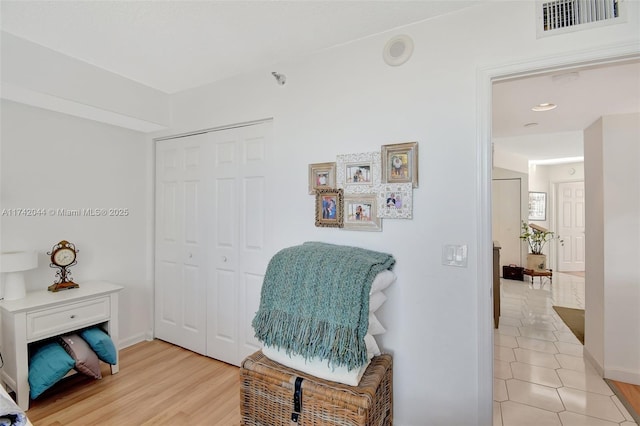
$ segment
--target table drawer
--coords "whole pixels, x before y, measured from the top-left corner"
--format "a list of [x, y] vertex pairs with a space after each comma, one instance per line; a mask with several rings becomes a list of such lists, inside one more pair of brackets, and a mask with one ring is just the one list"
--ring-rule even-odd
[[110, 300], [108, 296], [79, 302], [67, 304], [53, 308], [43, 310], [29, 313], [26, 315], [27, 323], [27, 341], [34, 341], [57, 335], [63, 333], [108, 320], [110, 316]]

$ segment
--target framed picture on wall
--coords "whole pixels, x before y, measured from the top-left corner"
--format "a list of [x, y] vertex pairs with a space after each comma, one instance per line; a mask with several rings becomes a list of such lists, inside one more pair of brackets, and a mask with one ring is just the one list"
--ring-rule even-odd
[[344, 197], [344, 230], [371, 231], [382, 231], [382, 219], [377, 217], [377, 203], [376, 194], [366, 194], [356, 195], [346, 194]]
[[381, 218], [404, 219], [412, 219], [412, 213], [413, 191], [411, 182], [406, 183], [388, 184], [382, 184], [377, 187], [376, 193], [378, 204], [377, 216]]
[[341, 155], [336, 156], [337, 187], [343, 188], [345, 193], [370, 193], [372, 187], [380, 183], [380, 152], [368, 152], [364, 153]]
[[546, 221], [546, 198], [547, 194], [544, 192], [529, 192], [529, 215], [528, 219], [531, 221]]
[[343, 217], [343, 189], [334, 189], [320, 188], [316, 190], [316, 202], [315, 225], [317, 227], [337, 227], [341, 228], [344, 226]]
[[329, 162], [327, 163], [321, 163], [309, 164], [309, 194], [315, 194], [317, 189], [330, 189], [336, 187], [336, 162]]
[[418, 187], [418, 142], [410, 142], [408, 143], [393, 144], [387, 145], [382, 145], [381, 149], [382, 163], [382, 182], [389, 183], [398, 183], [411, 182], [414, 189]]

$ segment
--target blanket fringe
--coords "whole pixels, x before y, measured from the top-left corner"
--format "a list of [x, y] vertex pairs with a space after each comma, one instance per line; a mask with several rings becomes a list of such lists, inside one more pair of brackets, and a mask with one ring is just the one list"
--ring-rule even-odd
[[329, 367], [343, 365], [350, 370], [364, 365], [367, 360], [367, 351], [364, 342], [364, 336], [358, 336], [356, 332], [345, 327], [310, 318], [295, 318], [288, 313], [277, 311], [258, 312], [252, 323], [256, 334], [265, 345], [279, 347], [285, 350], [287, 354], [293, 353], [304, 356], [308, 360], [312, 358], [327, 359]]

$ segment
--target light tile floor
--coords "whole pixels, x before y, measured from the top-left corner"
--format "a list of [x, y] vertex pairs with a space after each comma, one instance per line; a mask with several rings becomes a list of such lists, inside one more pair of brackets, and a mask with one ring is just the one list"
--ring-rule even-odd
[[553, 309], [553, 305], [584, 309], [585, 292], [583, 278], [561, 273], [554, 273], [552, 286], [547, 279], [535, 278], [534, 285], [525, 275], [525, 281], [501, 280], [501, 311], [500, 326], [494, 333], [494, 426], [611, 426], [615, 425], [632, 426], [637, 424], [609, 387], [588, 362], [583, 359], [583, 347]]

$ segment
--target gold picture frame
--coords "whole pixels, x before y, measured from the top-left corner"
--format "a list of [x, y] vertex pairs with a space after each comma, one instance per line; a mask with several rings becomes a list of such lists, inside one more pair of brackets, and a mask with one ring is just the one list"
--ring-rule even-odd
[[411, 182], [413, 188], [417, 188], [419, 183], [418, 176], [418, 142], [402, 143], [385, 145], [381, 145], [382, 183], [400, 183]]
[[344, 194], [344, 212], [343, 217], [345, 230], [368, 231], [382, 231], [382, 219], [377, 216], [377, 195], [373, 193], [371, 194]]
[[309, 190], [309, 194], [315, 194], [317, 189], [331, 189], [336, 187], [336, 162], [327, 162], [325, 163], [317, 163], [309, 164], [308, 168]]
[[342, 228], [344, 225], [343, 216], [344, 202], [342, 189], [320, 188], [316, 190], [316, 201], [315, 224], [316, 227], [335, 227]]

